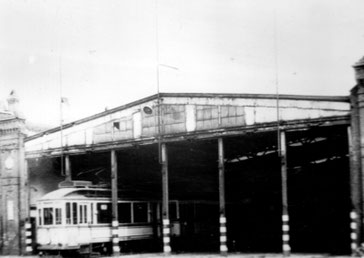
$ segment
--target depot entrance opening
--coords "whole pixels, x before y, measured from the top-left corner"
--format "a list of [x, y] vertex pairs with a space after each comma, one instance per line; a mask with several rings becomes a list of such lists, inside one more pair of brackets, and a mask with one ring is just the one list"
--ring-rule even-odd
[[298, 132], [293, 132], [287, 135], [290, 143], [288, 148], [289, 186], [288, 191], [291, 228], [291, 242], [292, 250], [296, 252], [326, 253], [338, 255], [350, 254], [350, 177], [347, 130], [347, 126], [337, 126]]
[[[287, 185], [290, 245], [293, 253], [315, 253], [350, 254], [350, 194], [347, 127], [331, 126], [326, 128], [286, 132], [287, 158]], [[227, 245], [230, 252], [282, 252], [282, 202], [281, 163], [277, 151], [277, 131], [259, 132], [223, 138], [225, 175], [227, 238]], [[218, 252], [220, 237], [218, 138], [206, 140], [186, 140], [166, 143], [168, 156], [169, 190], [169, 200], [179, 202], [179, 206], [170, 206], [170, 219], [179, 223], [172, 224], [171, 247], [174, 252]], [[136, 198], [149, 198], [162, 201], [162, 183], [161, 168], [158, 144], [151, 144], [124, 148], [116, 151], [118, 167], [118, 186], [119, 194]], [[110, 182], [110, 152], [90, 153], [70, 156], [73, 180], [90, 180], [95, 183]], [[49, 175], [60, 170], [59, 159], [48, 159], [49, 167], [42, 162], [31, 163], [31, 173], [36, 173], [40, 167]], [[146, 251], [145, 246], [136, 244], [131, 251]], [[37, 177], [39, 185], [47, 185], [47, 177]], [[149, 250], [162, 251], [162, 244], [160, 240], [154, 248]], [[156, 233], [161, 240], [161, 233]], [[59, 180], [60, 175], [56, 173]]]
[[[337, 126], [318, 129], [313, 129], [286, 133], [287, 139], [287, 185], [289, 224], [289, 243], [293, 253], [315, 253], [350, 254], [350, 196], [348, 146], [346, 127]], [[282, 210], [281, 165], [276, 149], [277, 136], [276, 132], [236, 137], [225, 139], [226, 159], [226, 191], [228, 207], [227, 213], [228, 229], [228, 240], [230, 244], [230, 250], [245, 252], [282, 252]]]

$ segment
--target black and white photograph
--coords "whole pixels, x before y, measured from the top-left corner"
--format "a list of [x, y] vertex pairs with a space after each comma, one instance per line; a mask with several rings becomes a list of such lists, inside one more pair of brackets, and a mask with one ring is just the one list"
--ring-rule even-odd
[[291, 257], [295, 258], [364, 257], [364, 0], [37, 0], [0, 0], [0, 258], [49, 257], [206, 258], [228, 257], [259, 258]]

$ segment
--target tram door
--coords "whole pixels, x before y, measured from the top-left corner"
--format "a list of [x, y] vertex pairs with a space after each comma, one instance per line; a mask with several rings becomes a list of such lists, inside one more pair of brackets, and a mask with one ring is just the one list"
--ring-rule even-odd
[[91, 222], [91, 213], [90, 204], [85, 202], [85, 203], [80, 202], [78, 206], [78, 219], [79, 229], [79, 233], [78, 237], [79, 243], [88, 243], [90, 242], [91, 230], [90, 226]]

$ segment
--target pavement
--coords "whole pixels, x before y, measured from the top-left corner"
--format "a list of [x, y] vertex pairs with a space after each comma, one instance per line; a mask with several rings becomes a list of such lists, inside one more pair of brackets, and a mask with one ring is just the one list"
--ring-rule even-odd
[[[150, 258], [148, 257], [155, 258], [161, 257], [166, 258], [186, 258], [190, 257], [197, 258], [220, 258], [224, 257], [239, 258], [276, 258], [285, 257], [281, 254], [257, 254], [235, 253], [230, 253], [224, 256], [225, 255], [217, 254], [200, 254], [192, 253], [174, 254], [166, 255], [162, 253], [156, 254], [152, 253], [154, 254], [142, 254], [122, 255], [118, 257], [123, 258]], [[317, 255], [292, 255], [289, 257], [294, 258], [324, 258], [329, 256]]]
[[[224, 257], [235, 258], [284, 258], [283, 254], [258, 254], [236, 253], [229, 253], [226, 255], [217, 254], [189, 253], [174, 254], [166, 255], [162, 253], [154, 253], [150, 254], [130, 254], [118, 256], [121, 258], [156, 258], [160, 257], [167, 258], [186, 258], [190, 257], [197, 258], [222, 258]], [[325, 258], [329, 257], [342, 258], [348, 258], [352, 256], [333, 256], [318, 254], [292, 254], [289, 258]]]
[[[140, 258], [224, 258], [222, 257], [234, 258], [284, 258], [283, 254], [264, 254], [266, 253], [258, 254], [236, 253], [229, 253], [225, 256], [215, 253], [185, 253], [173, 254], [167, 255], [163, 253], [145, 253], [141, 254], [123, 254], [119, 256], [98, 256], [98, 258]], [[351, 257], [350, 255], [346, 256], [332, 256], [325, 254], [291, 254], [290, 258], [325, 258], [329, 257], [340, 258], [347, 258]], [[39, 258], [39, 256], [1, 256], [0, 254], [0, 258]], [[50, 258], [54, 258], [58, 256], [50, 256]]]

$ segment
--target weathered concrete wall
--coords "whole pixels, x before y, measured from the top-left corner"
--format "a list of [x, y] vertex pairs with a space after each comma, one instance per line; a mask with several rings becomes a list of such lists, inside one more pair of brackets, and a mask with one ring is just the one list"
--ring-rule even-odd
[[[126, 140], [140, 140], [156, 137], [160, 134], [166, 135], [187, 134], [212, 130], [217, 130], [249, 126], [258, 126], [265, 123], [273, 123], [277, 121], [277, 103], [279, 106], [279, 120], [284, 121], [289, 121], [309, 119], [316, 119], [339, 116], [346, 116], [350, 114], [350, 108], [349, 99], [345, 97], [323, 97], [281, 96], [278, 102], [275, 95], [241, 95], [237, 94], [223, 95], [202, 94], [198, 95], [188, 94], [162, 94], [160, 100], [155, 96], [87, 118], [63, 126], [62, 134], [63, 142], [63, 147], [81, 145], [88, 146]], [[26, 146], [27, 152], [36, 151], [46, 152], [51, 149], [61, 148], [61, 132], [59, 127], [27, 139]]]

